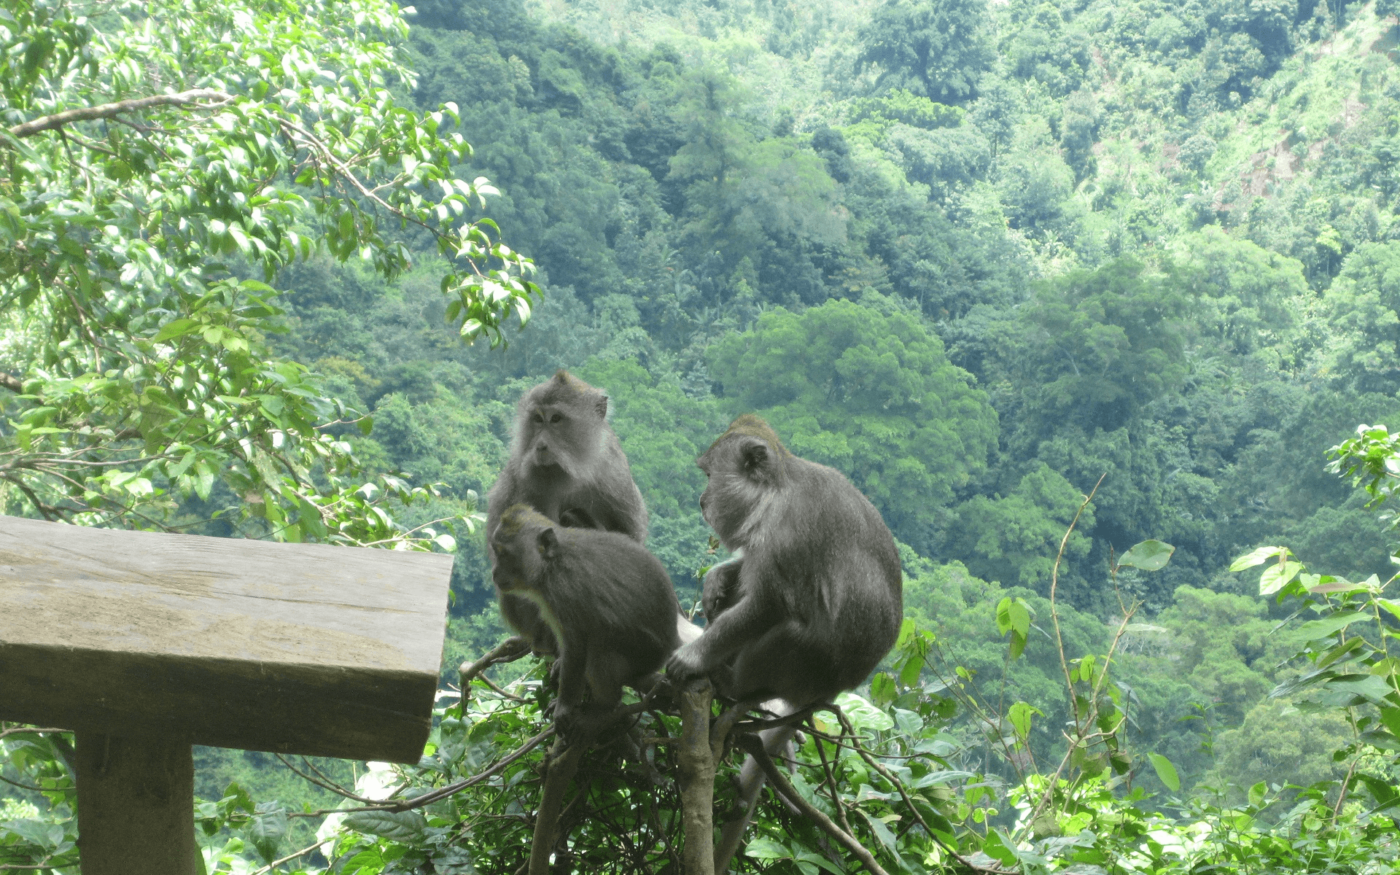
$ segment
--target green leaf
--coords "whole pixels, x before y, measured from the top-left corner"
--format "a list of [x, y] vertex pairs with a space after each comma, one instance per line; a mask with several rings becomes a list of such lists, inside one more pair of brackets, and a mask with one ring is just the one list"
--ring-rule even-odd
[[836, 697], [835, 703], [846, 715], [857, 730], [866, 729], [878, 731], [886, 731], [894, 727], [894, 720], [884, 712], [876, 708], [868, 701], [853, 692], [844, 692]]
[[1271, 595], [1281, 589], [1290, 582], [1301, 572], [1304, 566], [1300, 563], [1295, 561], [1286, 561], [1282, 563], [1271, 565], [1260, 575], [1259, 592], [1261, 596]]
[[418, 811], [410, 810], [401, 812], [371, 811], [354, 812], [346, 816], [344, 824], [347, 828], [372, 835], [406, 843], [412, 843], [422, 838], [427, 828], [426, 818]]
[[172, 321], [164, 325], [156, 335], [154, 339], [155, 342], [162, 342], [191, 333], [198, 328], [200, 323], [193, 319], [181, 318]]
[[1166, 565], [1175, 550], [1174, 546], [1160, 541], [1148, 539], [1135, 545], [1122, 555], [1118, 562], [1118, 567], [1134, 567], [1147, 571], [1154, 571], [1159, 570]]
[[262, 803], [257, 806], [257, 812], [247, 827], [247, 838], [254, 846], [265, 863], [271, 863], [278, 855], [278, 850], [288, 830], [289, 823], [286, 811], [274, 803]]
[[1037, 709], [1024, 702], [1016, 702], [1008, 709], [1007, 716], [1020, 740], [1028, 740], [1031, 727], [1033, 714], [1044, 714]]
[[1367, 613], [1349, 611], [1337, 613], [1327, 617], [1305, 623], [1298, 627], [1297, 634], [1308, 640], [1313, 640], [1330, 636], [1356, 622], [1372, 619]]
[[1148, 757], [1158, 777], [1172, 792], [1180, 792], [1180, 783], [1178, 774], [1174, 766], [1167, 757], [1151, 752]]
[[1262, 804], [1266, 794], [1267, 786], [1265, 782], [1261, 781], [1251, 786], [1248, 792], [1248, 800], [1250, 805], [1257, 808]]
[[1230, 572], [1238, 572], [1261, 564], [1282, 554], [1289, 554], [1287, 548], [1276, 546], [1266, 546], [1258, 548], [1245, 556], [1238, 557], [1229, 567]]
[[899, 855], [897, 843], [894, 835], [885, 823], [863, 809], [857, 809], [864, 818], [879, 841], [890, 854], [897, 859]]
[[1393, 736], [1400, 738], [1400, 707], [1390, 706], [1380, 708], [1380, 716], [1383, 723]]
[[1387, 698], [1395, 692], [1384, 679], [1375, 675], [1344, 675], [1328, 680], [1323, 687], [1330, 691], [1337, 691], [1361, 697], [1377, 705], [1388, 705]]

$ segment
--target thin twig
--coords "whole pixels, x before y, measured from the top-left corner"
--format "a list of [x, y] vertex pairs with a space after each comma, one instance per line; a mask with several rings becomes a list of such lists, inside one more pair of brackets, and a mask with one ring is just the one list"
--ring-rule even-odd
[[[354, 793], [325, 778], [311, 775], [299, 769], [281, 754], [274, 754], [286, 767], [305, 780], [317, 786], [343, 797], [363, 804], [374, 805], [380, 804], [383, 800], [378, 800], [361, 796]], [[388, 795], [391, 797], [400, 791], [396, 791]]]
[[251, 875], [264, 875], [276, 867], [289, 861], [312, 852], [319, 848], [331, 839], [321, 840], [303, 849], [281, 858], [273, 861], [264, 867], [254, 871]]
[[[824, 750], [823, 739], [815, 738], [815, 746], [819, 755], [825, 777], [824, 782], [831, 800], [840, 820], [842, 827], [848, 832], [852, 832], [846, 815], [845, 806], [840, 797], [835, 776]], [[816, 729], [813, 724], [810, 728], [814, 733]]]
[[11, 734], [31, 733], [50, 734], [71, 732], [71, 730], [56, 728], [41, 728], [25, 726], [19, 726], [6, 729], [0, 731], [0, 740]]

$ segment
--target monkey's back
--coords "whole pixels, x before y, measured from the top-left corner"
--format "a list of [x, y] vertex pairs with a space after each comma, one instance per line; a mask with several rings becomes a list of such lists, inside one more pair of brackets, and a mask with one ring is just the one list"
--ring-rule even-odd
[[779, 602], [778, 611], [800, 620], [793, 661], [800, 667], [805, 695], [792, 697], [812, 702], [861, 684], [895, 643], [902, 620], [902, 576], [897, 549], [892, 536], [877, 510], [841, 472], [827, 466], [794, 457], [788, 459], [783, 494], [769, 506], [763, 550], [747, 553], [745, 574], [759, 575], [769, 582], [768, 595]]
[[677, 629], [678, 601], [666, 570], [659, 560], [635, 541], [623, 534], [589, 529], [558, 528], [560, 547], [558, 559], [551, 563], [550, 591], [547, 597], [560, 625], [580, 637], [627, 658], [635, 678], [656, 671], [680, 644]]

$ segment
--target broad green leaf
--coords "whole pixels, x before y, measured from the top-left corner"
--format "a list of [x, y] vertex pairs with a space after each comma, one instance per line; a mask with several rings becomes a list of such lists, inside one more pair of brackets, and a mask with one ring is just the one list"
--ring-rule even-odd
[[1159, 570], [1166, 565], [1175, 551], [1175, 546], [1156, 540], [1145, 540], [1130, 548], [1118, 561], [1119, 567], [1134, 567], [1147, 571], [1154, 571]]
[[1241, 571], [1261, 564], [1280, 555], [1289, 553], [1286, 547], [1266, 546], [1258, 548], [1246, 555], [1239, 557], [1230, 565], [1229, 570], [1233, 572]]
[[857, 730], [867, 729], [878, 731], [885, 731], [894, 727], [894, 721], [886, 713], [876, 708], [869, 702], [853, 692], [844, 692], [836, 697], [835, 703], [846, 715]]
[[276, 859], [283, 840], [287, 834], [289, 823], [286, 811], [274, 803], [262, 803], [257, 806], [257, 812], [249, 824], [246, 831], [248, 839], [254, 846], [265, 863], [269, 863]]
[[1375, 675], [1344, 675], [1327, 681], [1324, 688], [1330, 691], [1337, 691], [1361, 697], [1377, 705], [1387, 705], [1387, 697], [1393, 694], [1393, 688], [1382, 678]]
[[419, 840], [424, 834], [427, 828], [427, 823], [422, 813], [416, 810], [398, 812], [372, 811], [355, 812], [346, 816], [344, 824], [348, 828], [372, 835], [407, 843]]
[[1024, 702], [1016, 702], [1008, 709], [1007, 717], [1014, 728], [1019, 739], [1027, 741], [1030, 732], [1033, 714], [1041, 714], [1042, 712]]
[[1150, 753], [1148, 757], [1158, 777], [1172, 792], [1180, 792], [1180, 783], [1177, 771], [1168, 758], [1160, 754]]
[[1304, 566], [1300, 563], [1295, 561], [1286, 561], [1280, 564], [1271, 565], [1265, 569], [1260, 578], [1259, 591], [1261, 596], [1271, 595], [1281, 589], [1295, 578]]
[[1305, 623], [1298, 627], [1297, 634], [1308, 640], [1312, 640], [1326, 637], [1359, 621], [1364, 621], [1373, 619], [1369, 614], [1349, 611], [1339, 613]]

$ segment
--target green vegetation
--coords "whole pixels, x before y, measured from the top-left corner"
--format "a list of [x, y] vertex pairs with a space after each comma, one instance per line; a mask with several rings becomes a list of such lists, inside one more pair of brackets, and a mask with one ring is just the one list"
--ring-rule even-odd
[[[17, 0], [0, 13], [0, 510], [99, 525], [458, 550], [444, 680], [502, 639], [473, 513], [504, 460], [516, 398], [561, 366], [610, 391], [616, 429], [652, 515], [648, 546], [666, 563], [684, 605], [711, 556], [694, 460], [740, 411], [760, 412], [797, 454], [841, 468], [879, 508], [901, 543], [907, 622], [899, 647], [869, 686], [839, 703], [868, 760], [831, 711], [814, 715], [793, 782], [894, 871], [1388, 871], [1395, 866], [1400, 690], [1389, 645], [1400, 619], [1391, 588], [1400, 398], [1400, 32], [1397, 4], [1124, 0], [705, 0], [566, 3], [555, 0], [426, 0], [404, 19], [381, 2], [183, 5]], [[349, 873], [513, 871], [523, 862], [543, 749], [533, 749], [495, 778], [428, 805], [349, 815], [337, 842], [278, 866]], [[246, 872], [309, 846], [335, 799], [256, 754], [200, 752], [208, 870]], [[662, 871], [678, 839], [664, 714], [643, 714], [644, 746], [600, 754], [574, 835], [573, 871]], [[544, 669], [525, 660], [491, 670], [516, 701], [475, 682], [465, 703], [447, 699], [419, 768], [322, 767], [365, 796], [406, 782], [401, 799], [478, 774], [543, 728]], [[1, 726], [0, 863], [72, 869], [71, 779], [61, 737]], [[745, 871], [847, 871], [820, 833], [767, 798]], [[96, 107], [79, 122], [29, 125], [64, 110]]]

